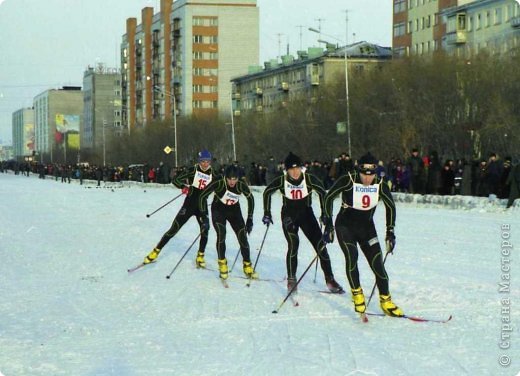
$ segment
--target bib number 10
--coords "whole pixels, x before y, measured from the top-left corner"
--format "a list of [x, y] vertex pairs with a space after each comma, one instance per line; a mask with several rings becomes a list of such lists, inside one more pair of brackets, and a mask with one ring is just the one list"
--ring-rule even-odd
[[296, 190], [294, 189], [290, 191], [291, 197], [294, 200], [298, 200], [303, 198], [302, 190]]

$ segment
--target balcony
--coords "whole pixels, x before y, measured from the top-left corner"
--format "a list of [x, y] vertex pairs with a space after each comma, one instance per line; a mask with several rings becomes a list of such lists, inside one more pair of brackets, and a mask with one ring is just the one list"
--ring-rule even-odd
[[514, 28], [519, 28], [520, 26], [520, 16], [515, 16], [517, 17], [512, 17], [511, 20], [511, 26]]
[[263, 107], [262, 105], [258, 105], [257, 107], [256, 105], [256, 112], [261, 112], [263, 111]]
[[454, 44], [463, 44], [467, 42], [467, 34], [465, 30], [459, 30], [459, 31], [448, 33], [446, 35], [446, 40], [447, 44], [453, 45]]
[[286, 91], [290, 90], [289, 89], [289, 86], [288, 82], [281, 82], [279, 86], [279, 90]]
[[263, 89], [259, 87], [256, 87], [255, 94], [258, 96], [262, 96], [263, 94]]
[[232, 98], [235, 100], [240, 100], [241, 98], [241, 94], [237, 92], [235, 93], [233, 93]]

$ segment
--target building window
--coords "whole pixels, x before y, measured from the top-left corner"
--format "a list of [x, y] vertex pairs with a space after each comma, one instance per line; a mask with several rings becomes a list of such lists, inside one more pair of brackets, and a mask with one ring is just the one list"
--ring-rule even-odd
[[203, 26], [204, 24], [204, 19], [201, 17], [193, 17], [192, 21], [192, 25], [195, 26]]
[[196, 93], [202, 93], [203, 91], [203, 85], [193, 85], [193, 92]]
[[202, 60], [203, 58], [203, 52], [197, 51], [195, 52], [193, 52], [193, 60]]
[[495, 17], [494, 24], [497, 25], [498, 25], [502, 23], [502, 9], [500, 8], [496, 8], [495, 10], [494, 19]]
[[193, 108], [202, 108], [202, 101], [198, 100], [194, 100], [196, 101], [193, 101]]
[[210, 18], [209, 21], [209, 25], [212, 26], [218, 26], [218, 18], [214, 17], [215, 18]]
[[399, 23], [394, 25], [394, 37], [396, 37], [401, 36], [406, 34], [406, 27], [404, 21], [403, 23]]
[[209, 37], [210, 42], [208, 42], [214, 44], [218, 43], [218, 36], [210, 36], [210, 39]]
[[193, 43], [195, 44], [199, 44], [203, 43], [203, 36], [201, 35], [194, 35], [193, 38]]
[[394, 14], [400, 13], [406, 11], [406, 5], [407, 1], [405, 0], [395, 0], [394, 3]]

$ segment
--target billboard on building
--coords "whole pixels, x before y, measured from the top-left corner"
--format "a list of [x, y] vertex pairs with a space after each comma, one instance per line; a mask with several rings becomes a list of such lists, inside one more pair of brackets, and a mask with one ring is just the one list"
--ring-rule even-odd
[[56, 113], [56, 128], [57, 132], [63, 133], [74, 132], [79, 132], [80, 128], [80, 115], [72, 115], [62, 114]]
[[23, 128], [23, 152], [22, 150], [23, 155], [30, 155], [35, 150], [34, 145], [35, 145], [35, 141], [34, 124], [25, 124]]
[[80, 115], [73, 115], [63, 114], [57, 113], [55, 117], [56, 126], [56, 130], [55, 137], [56, 142], [61, 144], [65, 139], [68, 148], [79, 149], [79, 142], [80, 120]]

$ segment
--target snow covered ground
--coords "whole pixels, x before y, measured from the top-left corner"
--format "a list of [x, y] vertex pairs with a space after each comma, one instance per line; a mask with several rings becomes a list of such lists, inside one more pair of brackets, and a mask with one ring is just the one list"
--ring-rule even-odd
[[[128, 276], [127, 269], [141, 262], [169, 226], [182, 203], [181, 198], [149, 218], [144, 217], [180, 192], [175, 188], [132, 185], [121, 188], [114, 183], [99, 189], [93, 185], [65, 184], [49, 180], [0, 173], [0, 374], [7, 376], [40, 375], [516, 375], [520, 369], [520, 296], [519, 283], [520, 211], [518, 206], [505, 213], [500, 206], [478, 205], [465, 209], [398, 201], [396, 251], [386, 260], [393, 300], [409, 314], [438, 318], [454, 317], [448, 324], [422, 323], [385, 317], [373, 317], [364, 325], [354, 313], [349, 294], [341, 295], [320, 294], [316, 290], [325, 289], [322, 273], [314, 284], [314, 267], [304, 278], [298, 292], [299, 308], [286, 303], [277, 315], [271, 313], [285, 297], [285, 243], [278, 214], [268, 233], [257, 269], [261, 277], [274, 279], [280, 282], [254, 281], [249, 289], [244, 279], [230, 278], [230, 289], [222, 288], [216, 272], [194, 269], [195, 246], [169, 280], [165, 278], [198, 233], [196, 223], [192, 219], [165, 248], [157, 263]], [[261, 223], [261, 189], [257, 189], [256, 198], [255, 227], [250, 238], [253, 260], [256, 256], [266, 228]], [[336, 242], [328, 248], [337, 280], [347, 289], [343, 256]], [[308, 241], [301, 240], [299, 272], [303, 271], [314, 256]], [[368, 295], [374, 283], [363, 255], [360, 259], [362, 283]], [[212, 229], [207, 251], [208, 265], [216, 268], [215, 235]], [[238, 248], [234, 236], [228, 231], [228, 258], [232, 263]], [[380, 234], [384, 234], [384, 208], [379, 206], [376, 220]], [[499, 293], [499, 281], [510, 276], [511, 291]], [[273, 213], [279, 212], [280, 197], [273, 198]], [[380, 312], [376, 296], [368, 311]], [[503, 323], [510, 318], [513, 332]], [[239, 263], [232, 274], [241, 275]], [[509, 367], [499, 365], [509, 358]]]

